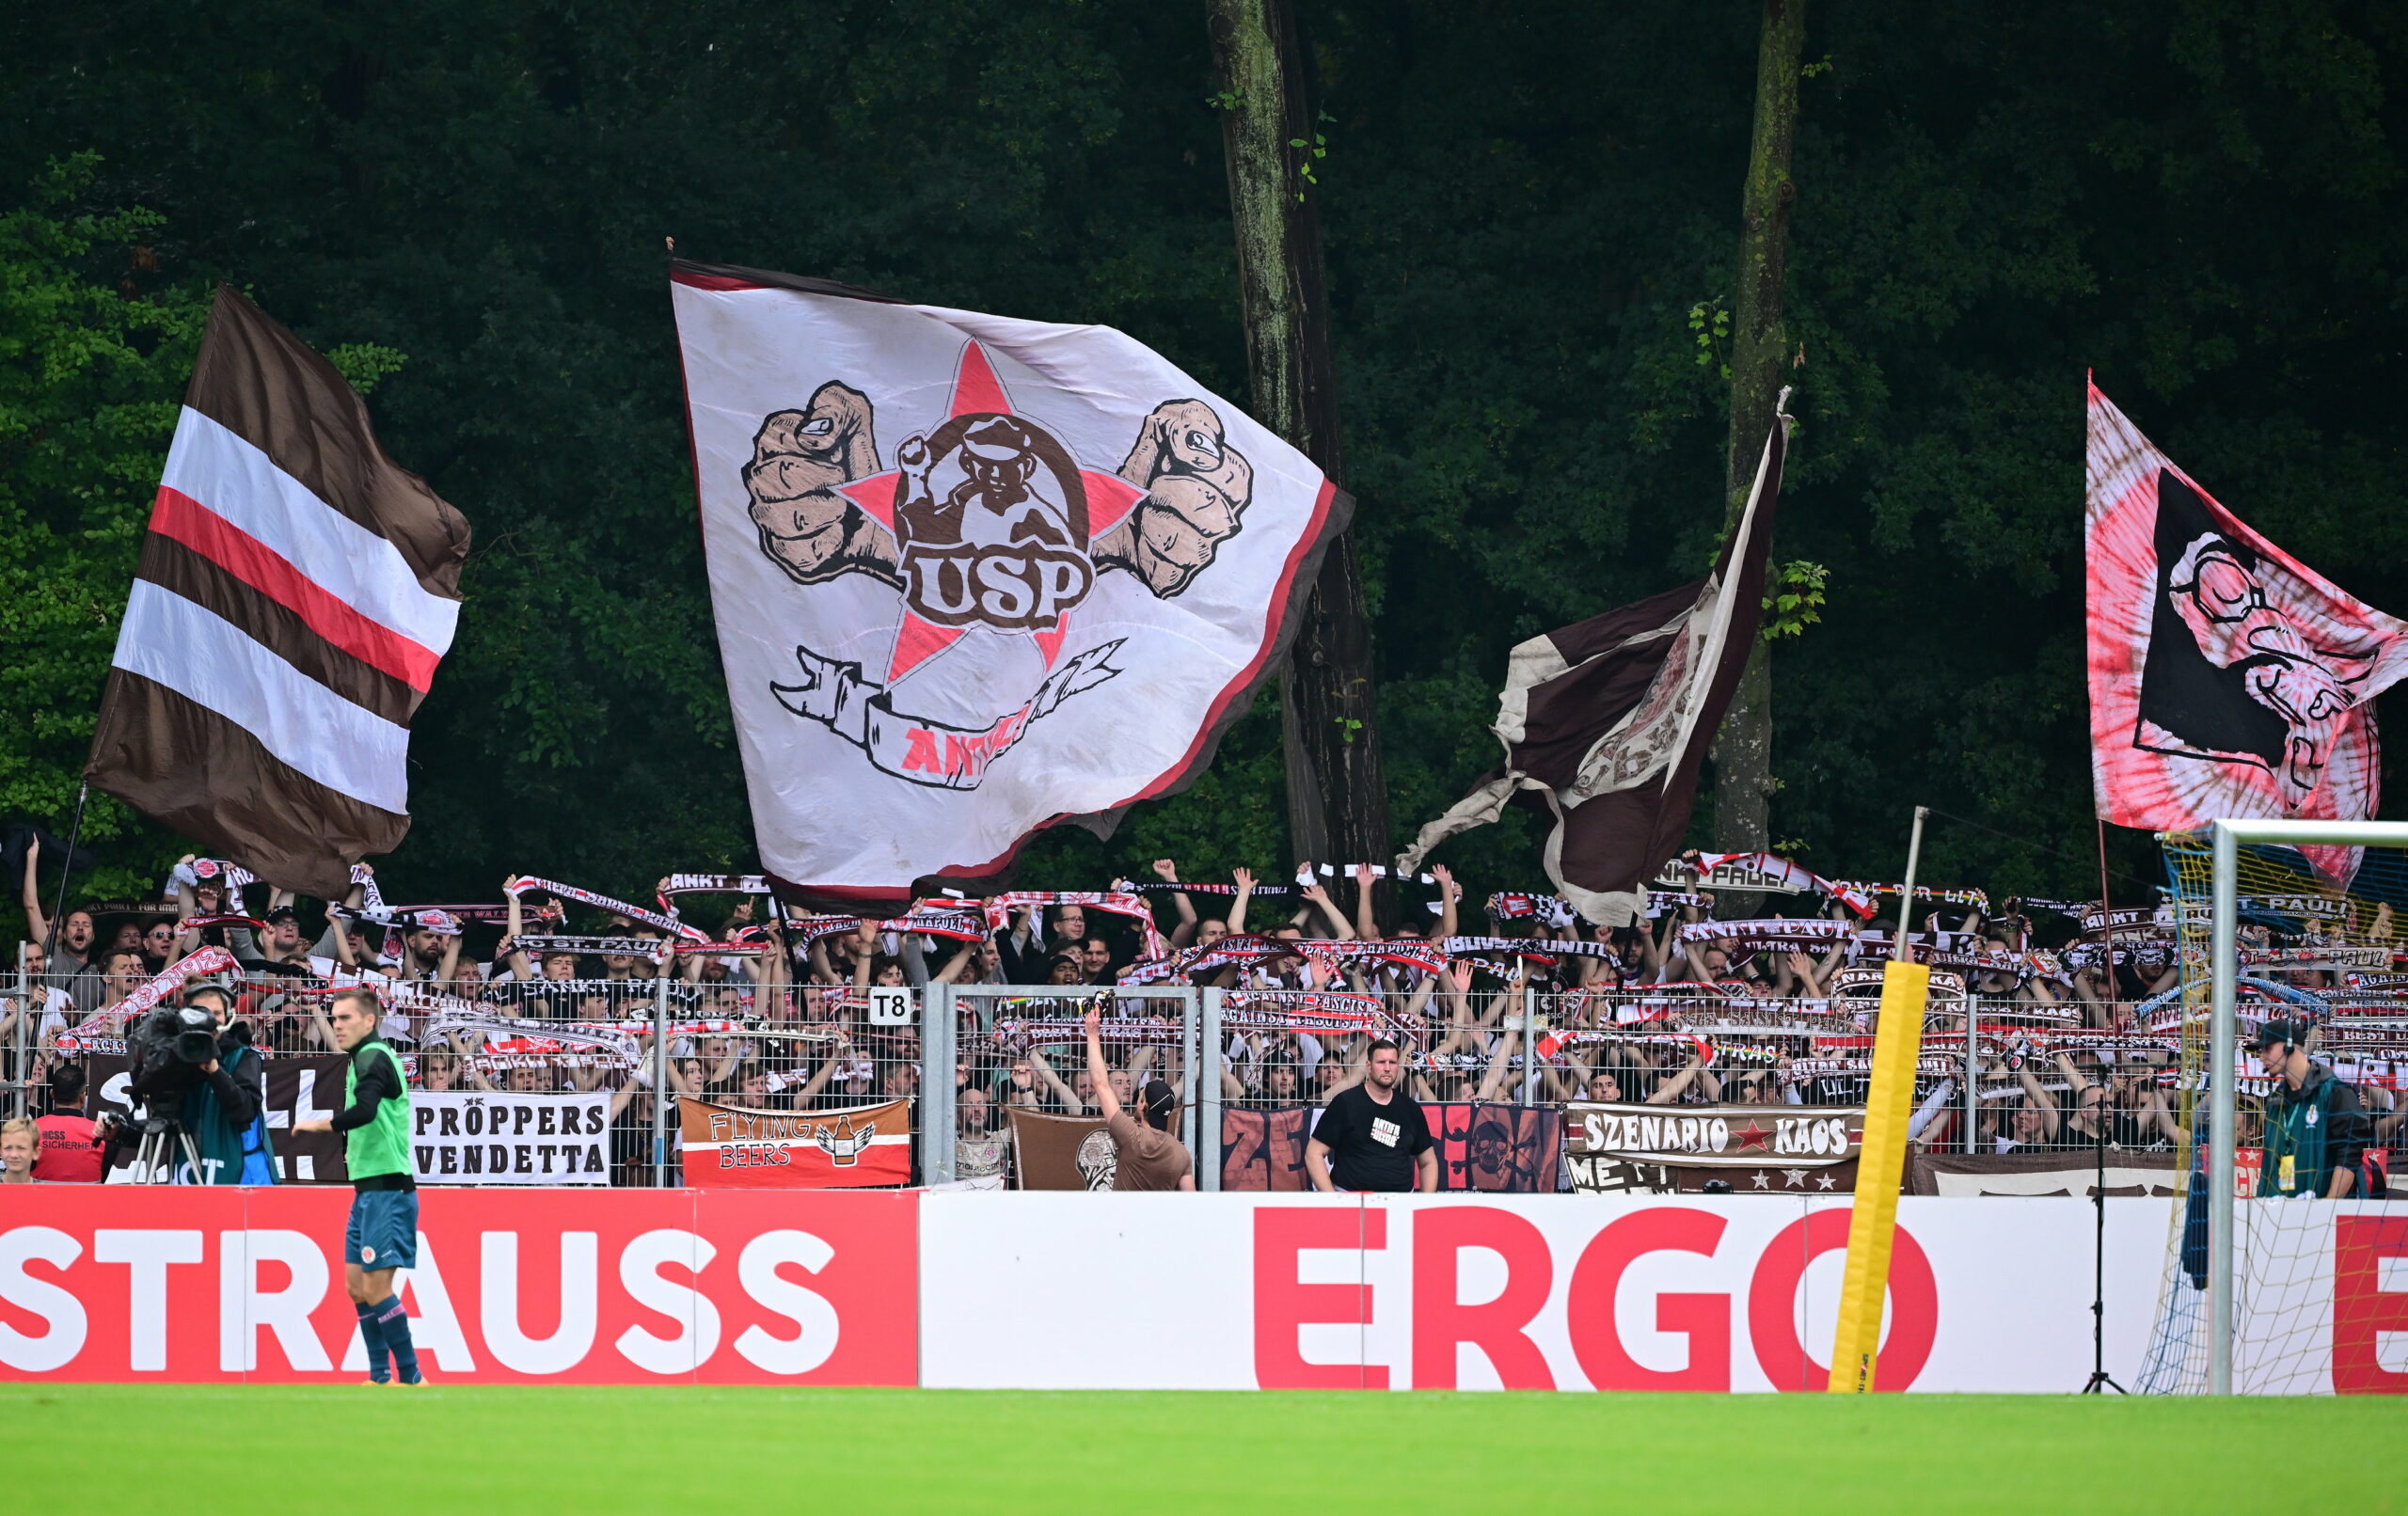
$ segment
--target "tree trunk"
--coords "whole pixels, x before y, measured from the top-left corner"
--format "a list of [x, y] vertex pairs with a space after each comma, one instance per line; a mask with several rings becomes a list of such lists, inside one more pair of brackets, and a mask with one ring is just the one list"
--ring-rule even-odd
[[[1338, 481], [1341, 471], [1324, 274], [1313, 197], [1320, 192], [1301, 175], [1314, 134], [1304, 102], [1291, 0], [1206, 0], [1217, 74], [1255, 416]], [[1300, 859], [1334, 862], [1386, 861], [1390, 856], [1389, 820], [1380, 762], [1371, 640], [1351, 531], [1331, 544], [1304, 612], [1280, 684], [1289, 819], [1292, 844]]]
[[[1743, 217], [1731, 363], [1731, 421], [1726, 474], [1726, 530], [1736, 526], [1775, 416], [1782, 371], [1792, 349], [1783, 324], [1786, 241], [1795, 187], [1790, 175], [1804, 24], [1804, 0], [1766, 0], [1760, 34], [1759, 71], [1749, 168], [1743, 194]], [[1760, 851], [1770, 845], [1772, 717], [1768, 647], [1757, 641], [1713, 748], [1716, 774], [1715, 834], [1722, 851]]]

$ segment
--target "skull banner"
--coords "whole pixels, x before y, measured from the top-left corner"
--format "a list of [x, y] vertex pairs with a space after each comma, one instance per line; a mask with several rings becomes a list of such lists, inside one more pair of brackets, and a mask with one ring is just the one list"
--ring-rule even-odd
[[1210, 763], [1220, 735], [1284, 651], [1327, 542], [1344, 527], [1351, 503], [1301, 453], [1124, 334], [899, 303], [822, 280], [681, 262], [672, 269], [705, 539], [721, 645], [763, 863], [783, 892], [857, 904], [908, 899], [915, 887], [997, 879], [1029, 833], [1066, 818], [1106, 831], [1128, 804], [1180, 789]]
[[[2357, 602], [2241, 522], [2150, 444], [2093, 384], [2089, 387], [2086, 505], [2088, 671], [2098, 815], [2115, 824], [2157, 830], [2190, 830], [2215, 819], [2265, 818], [2362, 820], [2376, 813], [2380, 766], [2372, 698], [2408, 671], [2407, 624]], [[2356, 848], [2302, 848], [2314, 865], [2345, 884], [2356, 869]]]

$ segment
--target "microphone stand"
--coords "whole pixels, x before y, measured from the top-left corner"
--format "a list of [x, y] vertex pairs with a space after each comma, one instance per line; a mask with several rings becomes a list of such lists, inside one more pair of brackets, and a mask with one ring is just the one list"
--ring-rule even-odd
[[2094, 1113], [2094, 1142], [2095, 1168], [2093, 1195], [2095, 1215], [2094, 1252], [2094, 1299], [2091, 1308], [2094, 1319], [2094, 1368], [2083, 1389], [2082, 1394], [2101, 1394], [2106, 1389], [2114, 1389], [2119, 1396], [2129, 1393], [2105, 1371], [2103, 1350], [2103, 1255], [2106, 1196], [2104, 1187], [2105, 1113], [2113, 1098], [2112, 1088], [2102, 1085], [2110, 1097]]

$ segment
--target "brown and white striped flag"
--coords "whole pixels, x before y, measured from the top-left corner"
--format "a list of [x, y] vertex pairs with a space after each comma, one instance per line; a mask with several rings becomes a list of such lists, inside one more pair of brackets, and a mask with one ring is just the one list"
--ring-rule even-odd
[[326, 899], [345, 892], [351, 862], [392, 848], [408, 829], [406, 763], [409, 724], [455, 631], [469, 529], [459, 513], [387, 457], [374, 439], [363, 402], [330, 364], [231, 289], [218, 291], [141, 551], [85, 774], [91, 783], [277, 885]]

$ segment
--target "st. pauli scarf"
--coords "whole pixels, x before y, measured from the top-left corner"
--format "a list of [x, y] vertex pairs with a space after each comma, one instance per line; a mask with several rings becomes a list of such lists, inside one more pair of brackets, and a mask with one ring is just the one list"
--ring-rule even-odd
[[1172, 956], [1136, 964], [1119, 977], [1118, 984], [1129, 988], [1161, 982], [1181, 975], [1195, 976], [1234, 966], [1250, 966], [1273, 957], [1293, 954], [1298, 945], [1295, 941], [1271, 939], [1253, 934], [1228, 934], [1211, 944], [1195, 946]]
[[1520, 892], [1498, 892], [1490, 896], [1485, 907], [1485, 914], [1493, 920], [1501, 921], [1537, 919], [1559, 930], [1571, 926], [1577, 919], [1576, 911], [1568, 901], [1558, 895], [1547, 895]]
[[[327, 914], [333, 918], [380, 926], [389, 931], [425, 930], [454, 937], [464, 935], [458, 922], [446, 908], [429, 907], [403, 908], [363, 906], [353, 908], [337, 904], [327, 907]], [[553, 907], [549, 919], [558, 920], [561, 912]]]
[[[1953, 905], [1972, 907], [1987, 918], [1990, 913], [1989, 902], [1984, 890], [1972, 888], [1945, 888], [1918, 885], [1914, 891], [1917, 901], [1935, 901]], [[1903, 884], [1895, 883], [1836, 880], [1830, 882], [1830, 889], [1835, 894], [1844, 892], [1862, 897], [1897, 897], [1903, 892]]]
[[[1188, 883], [1148, 881], [1128, 884], [1125, 888], [1132, 892], [1178, 892], [1221, 896], [1235, 896], [1240, 887], [1233, 883]], [[1300, 893], [1297, 888], [1290, 884], [1257, 882], [1249, 892], [1252, 896], [1284, 897]]]
[[522, 876], [508, 892], [515, 897], [538, 891], [625, 916], [657, 927], [686, 940], [707, 940], [706, 934], [673, 916], [653, 911], [615, 898], [542, 878]]
[[631, 1069], [639, 1066], [635, 1060], [611, 1050], [586, 1046], [574, 1049], [558, 1037], [523, 1037], [489, 1041], [467, 1059], [467, 1066], [487, 1074], [506, 1072], [517, 1068]]
[[990, 897], [982, 902], [989, 930], [999, 930], [1007, 925], [1009, 913], [1016, 908], [1054, 906], [1073, 906], [1127, 918], [1139, 924], [1144, 936], [1143, 958], [1161, 959], [1168, 951], [1148, 906], [1132, 892], [1012, 892]]
[[881, 920], [845, 916], [816, 916], [784, 924], [781, 930], [790, 943], [806, 947], [818, 941], [857, 933], [865, 924], [877, 932], [928, 936], [958, 941], [978, 941], [986, 936], [988, 928], [980, 912], [974, 908], [931, 908], [928, 902], [920, 902], [902, 917]]
[[608, 936], [523, 935], [513, 941], [514, 948], [539, 958], [559, 954], [631, 956], [657, 964], [669, 954], [670, 944], [658, 939]]
[[673, 873], [657, 894], [663, 910], [671, 910], [670, 897], [689, 893], [740, 893], [750, 895], [767, 895], [772, 892], [766, 879], [760, 876], [739, 876], [724, 874]]
[[114, 1003], [104, 1007], [78, 1025], [66, 1029], [70, 1034], [93, 1034], [120, 1032], [131, 1020], [150, 1012], [195, 976], [240, 972], [240, 966], [230, 953], [222, 947], [207, 946], [173, 963]]
[[1529, 939], [1471, 936], [1459, 936], [1440, 940], [1436, 947], [1449, 958], [1485, 955], [1536, 955], [1547, 957], [1580, 956], [1618, 960], [1619, 956], [1610, 944], [1578, 940]]
[[429, 1018], [420, 1035], [423, 1043], [446, 1040], [457, 1035], [474, 1035], [486, 1042], [506, 1042], [531, 1039], [557, 1042], [568, 1048], [601, 1050], [632, 1061], [640, 1052], [635, 1035], [617, 1027], [587, 1023], [567, 1023], [506, 1018], [469, 1010], [449, 1010]]
[[1223, 997], [1222, 1025], [1228, 1030], [1327, 1035], [1392, 1031], [1397, 1023], [1380, 998], [1341, 992], [1291, 990], [1232, 990]]
[[1714, 903], [1710, 897], [1700, 892], [1650, 889], [1647, 893], [1647, 915], [1650, 920], [1658, 920], [1676, 911], [1687, 909], [1709, 910]]
[[[580, 978], [554, 979], [541, 977], [529, 979], [505, 979], [487, 981], [478, 990], [487, 998], [522, 1001], [554, 998], [623, 997], [649, 1002], [657, 996], [660, 980], [655, 977], [640, 979]], [[704, 987], [672, 979], [667, 987], [672, 1003], [697, 1000]]]
[[[1086, 1035], [1084, 1018], [1050, 1017], [997, 1020], [991, 1036], [996, 1046], [1016, 1054], [1043, 1047], [1083, 1044]], [[1098, 1038], [1103, 1046], [1175, 1048], [1184, 1046], [1185, 1031], [1181, 1020], [1168, 1018], [1119, 1017], [1102, 1019]]]
[[1774, 918], [1735, 921], [1706, 921], [1687, 924], [1677, 928], [1676, 940], [1687, 944], [1728, 940], [1735, 941], [1741, 952], [1784, 952], [1856, 941], [1860, 930], [1854, 922], [1819, 917]]
[[1332, 974], [1340, 963], [1371, 962], [1416, 970], [1432, 975], [1443, 972], [1448, 969], [1447, 955], [1440, 947], [1418, 939], [1380, 940], [1280, 940], [1276, 944], [1283, 950], [1298, 954]]
[[180, 935], [216, 926], [241, 926], [256, 930], [263, 930], [266, 924], [264, 921], [240, 914], [198, 914], [176, 922], [174, 930]]

